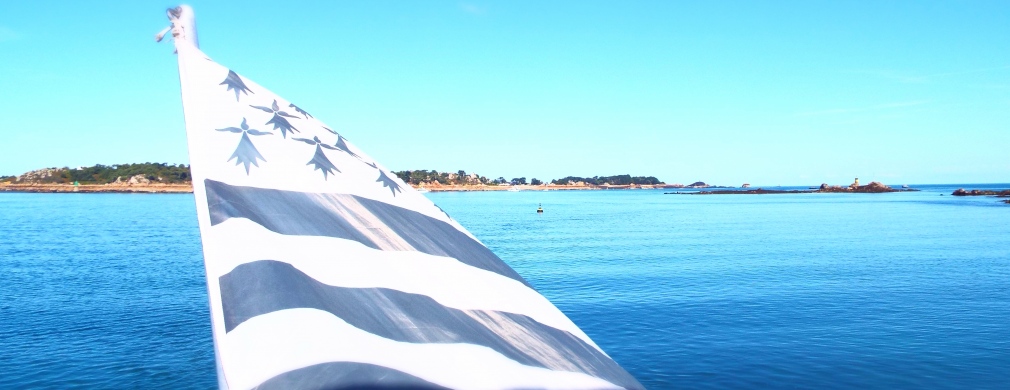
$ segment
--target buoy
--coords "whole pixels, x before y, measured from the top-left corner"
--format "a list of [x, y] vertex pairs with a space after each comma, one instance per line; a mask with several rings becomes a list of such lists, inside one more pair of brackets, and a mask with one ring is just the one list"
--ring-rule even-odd
[[543, 213], [542, 204], [538, 204], [537, 214], [538, 212], [538, 214], [542, 214]]

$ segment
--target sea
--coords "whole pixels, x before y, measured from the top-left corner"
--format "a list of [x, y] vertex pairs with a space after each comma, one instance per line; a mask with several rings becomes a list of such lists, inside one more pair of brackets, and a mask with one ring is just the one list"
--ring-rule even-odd
[[[952, 197], [953, 189], [1009, 189], [1010, 184], [961, 184], [953, 185], [911, 185], [920, 192], [868, 194], [689, 195], [652, 190], [483, 192], [426, 194], [559, 307], [601, 347], [648, 388], [887, 389], [1010, 389], [1010, 206], [992, 197]], [[46, 194], [0, 193], [0, 388], [134, 388], [209, 389], [217, 385], [199, 236], [192, 194]]]

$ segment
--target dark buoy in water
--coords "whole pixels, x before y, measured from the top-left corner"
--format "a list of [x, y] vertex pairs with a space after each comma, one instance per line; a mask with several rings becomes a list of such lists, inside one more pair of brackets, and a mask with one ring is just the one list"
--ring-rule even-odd
[[542, 208], [542, 204], [538, 204], [538, 208], [536, 212], [539, 214], [542, 214], [544, 212]]

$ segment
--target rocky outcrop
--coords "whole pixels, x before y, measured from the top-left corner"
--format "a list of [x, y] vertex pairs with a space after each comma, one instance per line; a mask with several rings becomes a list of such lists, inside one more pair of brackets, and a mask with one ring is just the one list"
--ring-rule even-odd
[[874, 181], [864, 186], [854, 186], [854, 185], [846, 187], [836, 186], [830, 186], [825, 183], [820, 186], [815, 192], [830, 193], [880, 193], [906, 191], [918, 191], [913, 189], [901, 190], [894, 189], [879, 182]]
[[151, 181], [146, 177], [143, 175], [139, 174], [130, 178], [127, 182], [128, 185], [147, 185], [151, 184]]
[[865, 186], [856, 187], [855, 192], [894, 192], [898, 191], [884, 184], [879, 182], [874, 181]]
[[[115, 181], [107, 185], [115, 186], [144, 186], [152, 184], [152, 180], [148, 179], [148, 177], [142, 174], [138, 174], [124, 180], [122, 176], [117, 177]], [[156, 178], [155, 180], [161, 181]]]
[[[894, 189], [879, 182], [872, 182], [864, 186], [850, 186], [846, 187], [836, 186], [831, 186], [825, 183], [816, 189], [804, 190], [766, 190], [761, 188], [755, 189], [733, 190], [723, 190], [692, 192], [673, 192], [665, 194], [696, 194], [701, 195], [724, 194], [787, 194], [810, 193], [883, 193], [888, 192], [919, 191], [914, 189], [904, 189], [902, 190]], [[707, 187], [710, 188], [720, 188], [718, 187]]]
[[44, 169], [35, 170], [27, 172], [17, 177], [16, 182], [23, 183], [32, 183], [39, 182], [52, 177], [56, 176], [67, 168], [42, 168]]
[[950, 195], [957, 196], [989, 196], [1010, 197], [1010, 190], [997, 191], [989, 190], [965, 190], [961, 188], [956, 190]]

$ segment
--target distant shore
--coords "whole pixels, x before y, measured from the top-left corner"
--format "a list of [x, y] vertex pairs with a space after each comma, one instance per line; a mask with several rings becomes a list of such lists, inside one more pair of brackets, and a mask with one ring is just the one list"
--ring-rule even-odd
[[664, 194], [716, 195], [733, 194], [790, 194], [813, 193], [880, 193], [918, 191], [920, 190], [908, 188], [895, 189], [879, 182], [872, 182], [863, 186], [859, 186], [858, 182], [846, 187], [823, 184], [819, 187], [806, 190], [766, 190], [762, 188], [752, 189], [703, 191], [695, 192], [673, 192]]
[[64, 184], [18, 184], [0, 183], [0, 192], [45, 193], [193, 193], [192, 183], [168, 184], [106, 184], [92, 185], [86, 184], [82, 185]]
[[979, 190], [975, 189], [971, 190], [965, 190], [959, 188], [950, 195], [955, 196], [985, 196], [1006, 197], [1010, 197], [1010, 190], [995, 191], [993, 190]]
[[[82, 184], [76, 186], [72, 184], [30, 184], [0, 183], [0, 192], [51, 193], [193, 193], [192, 183], [166, 184], [155, 183], [145, 184]], [[432, 185], [411, 186], [417, 189], [432, 192], [473, 192], [496, 191], [539, 191], [602, 190], [657, 189], [686, 188], [681, 185], [563, 185], [547, 184], [547, 185]]]
[[578, 184], [559, 185], [555, 184], [527, 185], [483, 185], [479, 184], [471, 185], [460, 185], [450, 184], [446, 185], [436, 184], [429, 184], [425, 185], [410, 185], [417, 190], [425, 190], [431, 192], [471, 192], [494, 191], [560, 191], [583, 190], [658, 189], [687, 188], [682, 185], [667, 185], [663, 184], [657, 185], [600, 185]]

